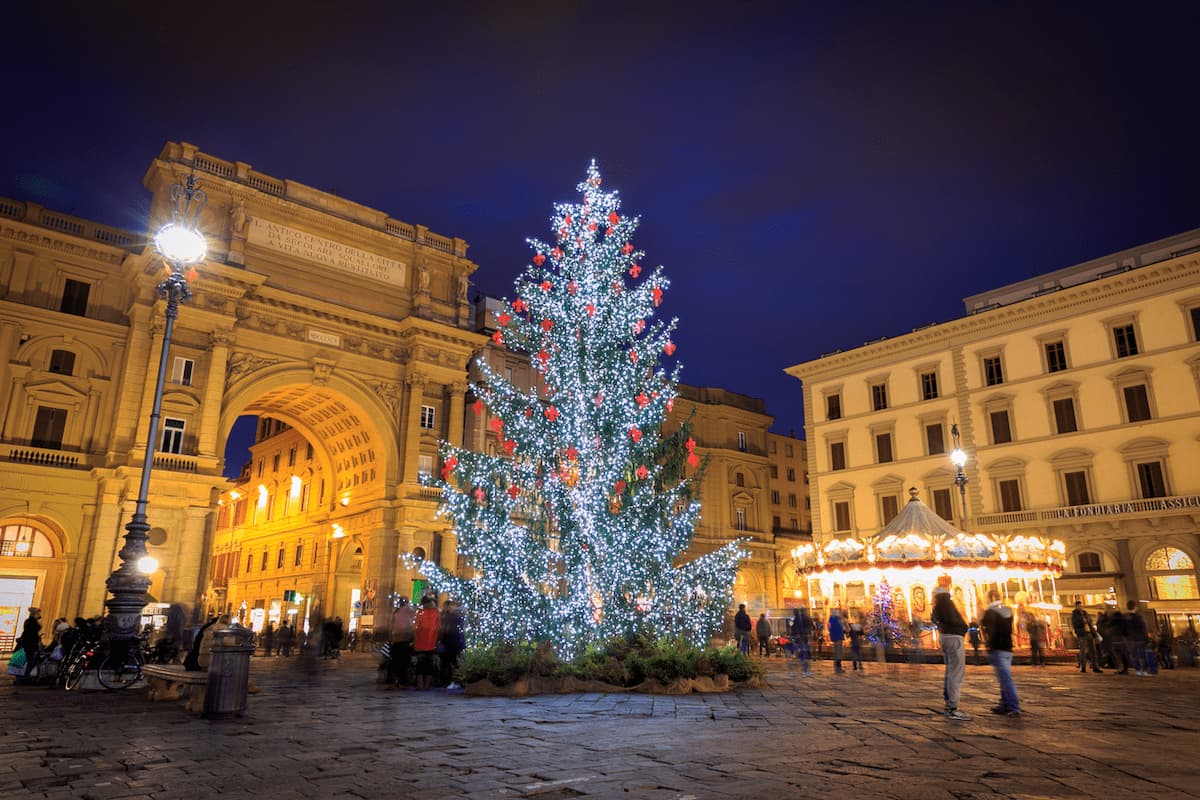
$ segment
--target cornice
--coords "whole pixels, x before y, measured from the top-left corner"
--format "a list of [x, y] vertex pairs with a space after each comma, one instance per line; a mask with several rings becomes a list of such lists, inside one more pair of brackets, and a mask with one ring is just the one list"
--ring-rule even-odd
[[73, 235], [59, 233], [39, 226], [8, 220], [4, 220], [0, 225], [0, 238], [19, 244], [45, 248], [69, 255], [86, 258], [111, 265], [119, 265], [128, 253], [126, 249], [113, 246], [106, 246], [89, 241], [86, 246], [79, 243], [79, 239]]
[[843, 352], [819, 358], [787, 368], [783, 371], [799, 380], [829, 379], [847, 373], [854, 373], [893, 361], [898, 353], [909, 359], [929, 349], [947, 349], [974, 341], [989, 339], [999, 332], [1010, 332], [1018, 322], [1020, 327], [1030, 327], [1111, 304], [1114, 299], [1177, 283], [1191, 286], [1200, 280], [1200, 259], [1190, 256], [1157, 263], [1107, 278], [1077, 285], [1058, 292], [1024, 300], [995, 309], [960, 318]]

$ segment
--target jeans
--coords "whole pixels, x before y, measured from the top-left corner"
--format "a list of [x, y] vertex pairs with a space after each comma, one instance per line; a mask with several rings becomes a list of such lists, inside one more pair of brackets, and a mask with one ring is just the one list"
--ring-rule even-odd
[[836, 673], [837, 672], [842, 672], [842, 662], [844, 655], [844, 644], [842, 640], [837, 640], [832, 642], [832, 656]]
[[962, 635], [942, 634], [940, 640], [945, 662], [944, 687], [944, 697], [947, 709], [957, 709], [959, 703], [961, 688], [965, 674], [965, 650]]
[[797, 656], [801, 662], [803, 671], [807, 675], [811, 669], [809, 663], [811, 658], [810, 643], [804, 639], [797, 640]]
[[1019, 711], [1020, 708], [1015, 686], [1012, 679], [1011, 670], [1013, 655], [1011, 651], [994, 650], [988, 652], [988, 658], [994, 670], [999, 685], [1001, 698], [1000, 703], [1007, 711]]

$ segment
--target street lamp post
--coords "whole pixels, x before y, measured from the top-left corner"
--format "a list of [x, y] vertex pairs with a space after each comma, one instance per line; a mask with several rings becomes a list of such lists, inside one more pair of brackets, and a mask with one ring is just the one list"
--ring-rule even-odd
[[965, 533], [968, 527], [968, 516], [966, 494], [966, 487], [968, 480], [964, 472], [964, 467], [968, 459], [967, 455], [960, 445], [960, 436], [957, 423], [953, 423], [951, 430], [954, 448], [951, 454], [951, 460], [955, 464], [957, 472], [954, 483], [959, 487], [962, 507], [962, 528]]
[[162, 227], [154, 238], [155, 248], [167, 263], [169, 274], [157, 287], [158, 296], [166, 300], [165, 327], [138, 495], [134, 514], [125, 527], [124, 545], [119, 553], [121, 564], [107, 580], [106, 585], [111, 596], [105, 603], [107, 610], [105, 629], [110, 642], [127, 644], [138, 638], [140, 614], [146, 602], [145, 595], [151, 581], [149, 576], [158, 566], [148, 554], [145, 545], [149, 528], [146, 511], [172, 334], [180, 304], [191, 297], [185, 269], [202, 261], [206, 254], [206, 242], [198, 227], [199, 214], [207, 199], [193, 175], [188, 176], [185, 183], [172, 185], [169, 194], [175, 205], [171, 222]]

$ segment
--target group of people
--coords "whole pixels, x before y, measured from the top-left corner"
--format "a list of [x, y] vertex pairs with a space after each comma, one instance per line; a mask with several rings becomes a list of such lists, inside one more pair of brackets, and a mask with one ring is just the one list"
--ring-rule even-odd
[[1111, 668], [1121, 674], [1127, 674], [1132, 666], [1135, 675], [1142, 676], [1155, 673], [1159, 667], [1170, 669], [1174, 668], [1173, 635], [1168, 625], [1156, 636], [1149, 630], [1143, 617], [1138, 613], [1136, 601], [1128, 601], [1125, 614], [1118, 609], [1100, 612], [1094, 622], [1082, 603], [1077, 602], [1071, 616], [1071, 625], [1078, 647], [1077, 665], [1082, 673], [1089, 669], [1097, 673], [1103, 672], [1103, 667]]
[[[827, 626], [836, 674], [845, 672], [841, 662], [845, 659], [845, 644], [849, 641], [852, 670], [856, 672], [863, 671], [862, 648], [865, 637], [864, 621], [861, 614], [855, 613], [845, 622], [837, 608], [831, 610], [827, 624], [812, 616], [807, 608], [793, 609], [793, 615], [787, 622], [786, 635], [778, 638], [780, 648], [796, 656], [800, 660], [803, 676], [811, 676], [812, 643], [816, 642], [820, 648], [824, 642], [824, 632]], [[753, 625], [744, 603], [739, 605], [739, 609], [734, 618], [734, 639], [741, 652], [748, 654], [753, 640], [757, 640], [759, 655], [771, 655], [774, 636], [770, 621], [764, 611]]]
[[272, 621], [268, 621], [258, 637], [261, 642], [265, 657], [279, 656], [287, 658], [291, 656], [297, 642], [297, 629], [285, 619], [277, 629]]
[[[946, 718], [959, 721], [969, 721], [971, 717], [959, 708], [961, 689], [965, 676], [965, 640], [970, 628], [950, 595], [948, 577], [942, 577], [935, 588], [931, 622], [937, 627], [945, 665], [943, 692]], [[1021, 713], [1020, 702], [1012, 676], [1014, 617], [1013, 610], [1002, 602], [999, 592], [992, 590], [988, 596], [989, 604], [978, 627], [987, 647], [989, 662], [993, 668], [999, 688], [1000, 702], [991, 709], [992, 713], [1018, 717]]]
[[427, 595], [420, 600], [419, 608], [414, 608], [406, 598], [400, 598], [393, 614], [392, 635], [386, 668], [388, 685], [426, 690], [432, 688], [436, 679], [439, 686], [455, 688], [454, 675], [458, 660], [466, 645], [463, 619], [460, 604], [447, 598], [439, 612], [435, 596]]

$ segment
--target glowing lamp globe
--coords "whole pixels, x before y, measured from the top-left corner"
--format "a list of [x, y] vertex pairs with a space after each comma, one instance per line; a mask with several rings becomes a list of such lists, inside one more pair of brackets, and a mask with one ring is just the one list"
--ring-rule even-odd
[[154, 238], [155, 247], [162, 256], [172, 263], [185, 264], [195, 264], [203, 260], [206, 254], [206, 243], [204, 237], [196, 230], [177, 223], [170, 223], [163, 227]]
[[138, 560], [137, 564], [138, 570], [144, 574], [153, 574], [158, 568], [159, 564], [158, 560], [151, 556], [144, 556]]
[[950, 457], [952, 461], [957, 467], [962, 468], [967, 462], [968, 458], [966, 453], [961, 449], [957, 448], [953, 450]]

